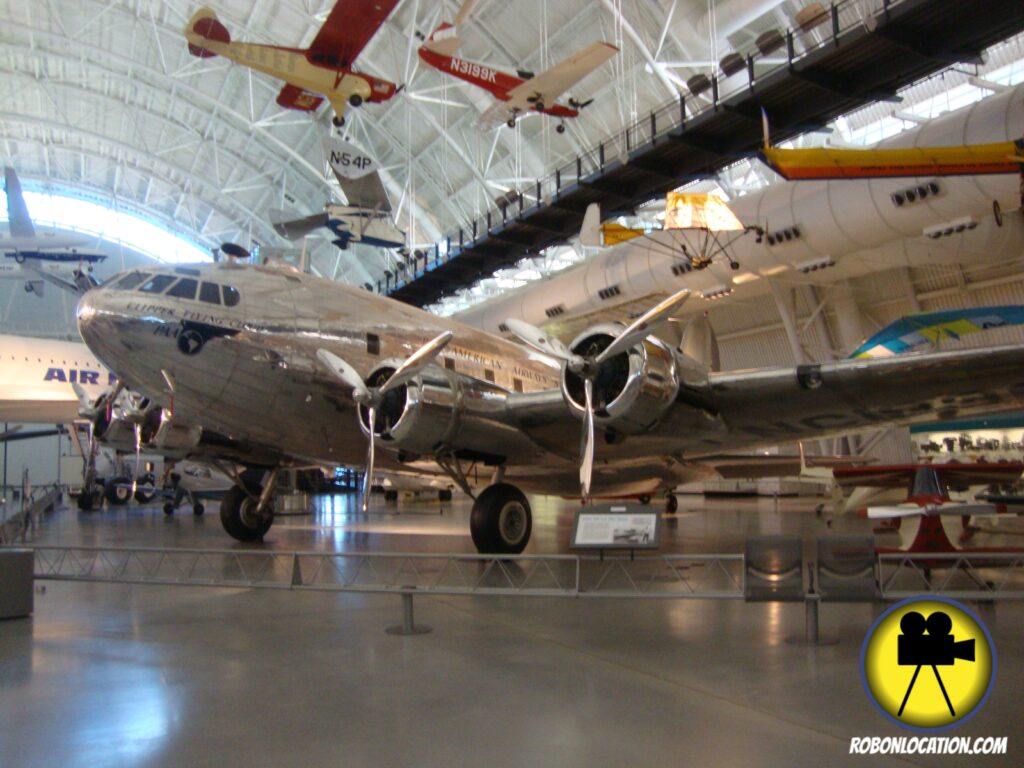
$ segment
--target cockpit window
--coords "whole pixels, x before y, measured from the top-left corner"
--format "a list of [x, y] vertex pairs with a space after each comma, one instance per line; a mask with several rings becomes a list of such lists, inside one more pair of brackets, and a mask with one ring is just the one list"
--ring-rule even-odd
[[207, 303], [220, 305], [220, 289], [218, 284], [206, 282], [200, 284], [199, 300]]
[[177, 279], [173, 275], [159, 274], [153, 277], [141, 286], [139, 290], [146, 293], [161, 293], [172, 283]]
[[125, 275], [111, 285], [110, 288], [125, 290], [130, 290], [136, 287], [148, 277], [147, 273], [134, 271]]
[[182, 278], [171, 288], [167, 292], [168, 296], [193, 300], [195, 299], [198, 281], [191, 278]]
[[240, 300], [240, 294], [236, 288], [229, 286], [223, 286], [223, 302], [225, 306], [232, 307], [238, 304]]

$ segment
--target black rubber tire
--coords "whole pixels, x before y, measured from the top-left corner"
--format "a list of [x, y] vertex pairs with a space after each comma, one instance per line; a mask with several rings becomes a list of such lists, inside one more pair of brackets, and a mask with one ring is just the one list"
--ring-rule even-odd
[[345, 119], [343, 116], [339, 116], [335, 115], [332, 119], [332, 122], [335, 127], [339, 128], [343, 127], [345, 123]]
[[173, 516], [175, 512], [175, 505], [169, 501], [164, 503], [163, 507], [163, 511], [165, 515], [169, 516]]
[[148, 491], [137, 488], [134, 495], [135, 501], [141, 505], [149, 504], [155, 498], [156, 494], [155, 486], [156, 482], [156, 477], [152, 473], [148, 473], [141, 478], [138, 482], [154, 490]]
[[104, 491], [104, 495], [108, 503], [112, 506], [122, 506], [127, 504], [130, 500], [132, 496], [130, 485], [130, 479], [126, 477], [114, 477], [105, 484]]
[[90, 512], [94, 510], [98, 501], [100, 500], [101, 494], [94, 490], [83, 490], [79, 494], [76, 501], [78, 510], [84, 512]]
[[559, 134], [564, 134], [566, 130], [566, 126], [563, 124], [558, 124], [556, 127], [556, 132]]
[[362, 96], [356, 93], [354, 93], [349, 96], [348, 102], [351, 106], [357, 108], [361, 106], [364, 101]]
[[439, 501], [446, 502], [452, 500], [452, 491], [449, 489], [443, 489], [438, 492]]
[[665, 508], [667, 514], [675, 514], [678, 509], [678, 501], [677, 497], [673, 494], [668, 494], [666, 497], [666, 504]]
[[517, 121], [513, 118], [509, 119], [506, 123], [509, 128], [515, 128], [516, 122]]
[[399, 495], [397, 490], [388, 489], [384, 491], [384, 498], [386, 502], [397, 502]]
[[652, 499], [650, 495], [646, 494], [641, 494], [638, 498], [639, 503], [643, 505], [649, 505]]
[[[473, 541], [479, 552], [490, 554], [520, 554], [528, 544], [532, 528], [532, 515], [529, 504], [524, 494], [515, 486], [505, 483], [498, 483], [487, 488], [478, 496], [473, 506], [470, 518], [470, 528]], [[516, 515], [513, 519], [509, 519], [510, 514]]]
[[261, 520], [259, 524], [254, 526], [248, 525], [244, 520], [242, 509], [242, 504], [255, 504], [250, 494], [258, 496], [260, 489], [258, 485], [247, 484], [249, 489], [248, 495], [235, 485], [225, 493], [221, 502], [220, 513], [222, 526], [227, 533], [238, 541], [245, 542], [261, 541], [273, 522], [272, 517]]
[[193, 515], [198, 517], [204, 515], [205, 511], [205, 506], [201, 503], [198, 502], [193, 505]]

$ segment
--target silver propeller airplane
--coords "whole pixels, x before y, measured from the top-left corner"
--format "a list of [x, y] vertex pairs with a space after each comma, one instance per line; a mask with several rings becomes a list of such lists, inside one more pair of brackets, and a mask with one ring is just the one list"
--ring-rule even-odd
[[172, 449], [265, 470], [262, 485], [231, 472], [236, 483], [220, 505], [226, 531], [241, 541], [261, 540], [273, 522], [272, 498], [279, 468], [315, 465], [356, 465], [367, 462], [364, 505], [375, 466], [442, 471], [470, 495], [469, 465], [492, 467], [492, 483], [475, 496], [470, 525], [473, 542], [483, 552], [519, 553], [527, 546], [533, 522], [524, 489], [564, 495], [620, 495], [644, 493], [712, 475], [714, 459], [724, 452], [871, 429], [1022, 407], [1024, 403], [1024, 346], [717, 373], [659, 335], [688, 294], [674, 295], [629, 325], [594, 325], [567, 346], [526, 323], [509, 322], [522, 345], [359, 289], [280, 267], [224, 263], [194, 267], [164, 267], [124, 273], [84, 295], [78, 306], [78, 328], [90, 348], [127, 385], [161, 406], [148, 450]]

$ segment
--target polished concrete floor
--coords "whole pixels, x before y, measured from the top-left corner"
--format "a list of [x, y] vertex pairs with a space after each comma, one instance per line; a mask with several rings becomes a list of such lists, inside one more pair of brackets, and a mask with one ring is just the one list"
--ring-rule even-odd
[[[883, 606], [827, 604], [821, 610], [822, 633], [834, 643], [812, 647], [794, 641], [804, 633], [804, 611], [800, 604], [746, 604], [738, 602], [435, 597], [416, 600], [416, 622], [433, 627], [431, 634], [403, 637], [383, 632], [402, 618], [398, 597], [258, 590], [39, 582], [33, 618], [0, 622], [0, 766], [449, 766], [456, 765], [541, 766], [700, 765], [785, 766], [854, 765], [1019, 765], [1024, 763], [1024, 738], [1019, 691], [1024, 689], [1024, 607], [1009, 603], [982, 609], [1000, 657], [995, 688], [984, 710], [950, 735], [1009, 736], [1009, 756], [869, 758], [848, 754], [852, 736], [909, 735], [878, 715], [860, 685], [859, 652], [866, 631]], [[472, 552], [467, 530], [468, 504], [404, 499], [395, 507], [376, 498], [369, 514], [357, 514], [353, 497], [321, 498], [315, 514], [279, 518], [263, 546], [301, 550]], [[814, 500], [684, 499], [679, 515], [663, 520], [663, 552], [740, 552], [748, 535], [798, 532], [808, 540], [829, 532], [870, 530], [856, 517], [828, 521], [813, 512]], [[204, 518], [133, 507], [84, 514], [64, 508], [46, 517], [33, 540], [43, 543], [239, 548], [221, 530], [214, 505]], [[573, 505], [537, 497], [532, 553], [567, 552]], [[990, 538], [1024, 544], [1013, 532]]]

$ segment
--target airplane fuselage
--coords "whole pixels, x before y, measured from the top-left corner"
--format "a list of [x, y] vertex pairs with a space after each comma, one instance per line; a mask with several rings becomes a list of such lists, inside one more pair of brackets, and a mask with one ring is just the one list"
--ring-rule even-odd
[[[450, 373], [473, 383], [458, 390], [466, 408], [460, 428], [471, 429], [475, 413], [498, 407], [501, 393], [558, 388], [559, 368], [550, 360], [500, 338], [357, 289], [283, 269], [224, 265], [145, 271], [194, 280], [217, 287], [221, 298], [216, 304], [155, 293], [118, 289], [120, 277], [84, 296], [79, 306], [79, 326], [90, 348], [112, 365], [128, 386], [167, 406], [172, 402], [168, 380], [172, 382], [175, 413], [185, 421], [202, 425], [234, 439], [277, 446], [289, 455], [324, 464], [359, 464], [366, 449], [351, 393], [329, 376], [317, 362], [316, 351], [325, 348], [350, 363], [364, 378], [380, 367], [394, 366], [428, 340], [446, 329], [456, 333], [433, 376], [439, 382]], [[506, 453], [534, 453], [538, 448], [521, 434], [509, 429], [501, 448]]]
[[244, 66], [254, 69], [315, 94], [322, 94], [330, 100], [343, 104], [354, 93], [367, 102], [382, 102], [392, 98], [397, 88], [392, 82], [350, 70], [315, 64], [308, 59], [306, 50], [269, 45], [241, 42], [219, 42], [186, 30], [186, 36], [190, 43]]
[[67, 423], [78, 419], [79, 402], [72, 384], [79, 384], [93, 400], [114, 383], [114, 377], [85, 344], [78, 342], [0, 335], [0, 421], [24, 423]]
[[[496, 70], [486, 65], [452, 56], [447, 56], [423, 46], [419, 48], [419, 55], [424, 62], [437, 69], [490, 92], [493, 96], [501, 101], [510, 101], [509, 92], [527, 81], [521, 78]], [[575, 117], [579, 114], [577, 110], [555, 103], [538, 110], [536, 106], [529, 107], [531, 111], [536, 111], [556, 117]]]

